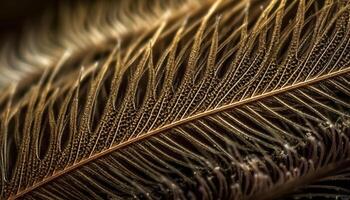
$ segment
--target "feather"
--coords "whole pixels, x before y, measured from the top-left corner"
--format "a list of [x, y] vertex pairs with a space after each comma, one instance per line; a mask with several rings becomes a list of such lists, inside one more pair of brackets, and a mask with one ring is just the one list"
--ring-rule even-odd
[[[120, 23], [128, 24], [124, 31], [134, 33], [127, 37], [101, 30], [103, 41], [113, 37], [112, 42], [104, 45], [92, 45], [93, 49], [85, 48], [84, 55], [81, 47], [72, 51], [69, 42], [62, 46], [54, 65], [46, 63], [44, 69], [38, 70], [41, 78], [28, 84], [20, 81], [16, 84], [2, 89], [0, 97], [0, 139], [1, 199], [243, 199], [350, 198], [350, 6], [348, 1], [286, 0], [276, 1], [241, 0], [237, 1], [219, 0], [200, 4], [187, 12], [165, 11], [158, 1], [157, 7], [147, 6], [140, 10], [125, 7], [120, 16]], [[152, 9], [166, 16], [142, 31], [136, 31], [138, 22], [145, 24], [140, 16], [151, 17]], [[97, 35], [91, 35], [78, 25], [69, 25], [74, 36], [68, 40], [78, 42], [90, 37], [95, 40]], [[91, 28], [98, 28], [98, 22], [92, 22]], [[63, 34], [60, 41], [68, 41], [67, 37]], [[183, 1], [176, 6], [190, 4]], [[84, 9], [78, 6], [78, 11], [84, 13]], [[41, 53], [51, 56], [50, 51]]]

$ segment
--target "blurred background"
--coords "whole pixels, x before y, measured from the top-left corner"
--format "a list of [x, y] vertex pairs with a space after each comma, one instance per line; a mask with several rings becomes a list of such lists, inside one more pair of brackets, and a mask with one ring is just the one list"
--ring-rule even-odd
[[0, 0], [0, 37], [2, 38], [6, 35], [15, 35], [20, 34], [23, 30], [23, 25], [30, 21], [34, 21], [39, 18], [42, 14], [48, 10], [48, 9], [57, 7], [59, 0]]

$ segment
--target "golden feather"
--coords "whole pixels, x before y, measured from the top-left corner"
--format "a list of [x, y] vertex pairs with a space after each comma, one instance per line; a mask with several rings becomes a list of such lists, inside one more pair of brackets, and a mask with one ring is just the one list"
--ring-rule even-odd
[[[62, 30], [53, 44], [42, 38], [28, 57], [18, 58], [11, 65], [28, 66], [36, 75], [18, 72], [17, 82], [9, 86], [6, 73], [17, 73], [10, 65], [3, 64], [0, 79], [3, 86], [0, 97], [0, 140], [1, 198], [6, 199], [182, 199], [224, 199], [335, 198], [350, 198], [350, 6], [347, 0], [283, 0], [261, 1], [257, 0], [175, 1], [145, 1], [96, 2], [90, 7], [81, 4], [63, 9]], [[89, 11], [96, 11], [96, 18], [91, 17]], [[39, 63], [41, 58], [48, 58], [47, 62]], [[43, 44], [47, 51], [40, 49]]]

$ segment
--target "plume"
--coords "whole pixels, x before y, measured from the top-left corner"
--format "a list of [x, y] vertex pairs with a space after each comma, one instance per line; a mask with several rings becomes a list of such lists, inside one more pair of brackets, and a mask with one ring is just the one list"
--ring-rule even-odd
[[[117, 10], [105, 2], [97, 2], [99, 12], [94, 19], [80, 4], [66, 13], [76, 11], [82, 15], [76, 22], [66, 19], [67, 27], [51, 42], [35, 37], [34, 51], [30, 51], [30, 45], [23, 45], [31, 54], [27, 57], [14, 56], [13, 67], [4, 65], [2, 72], [3, 88], [0, 92], [0, 167], [1, 171], [0, 194], [2, 199], [235, 199], [268, 199], [325, 198], [329, 199], [350, 198], [350, 3], [346, 0], [265, 0], [170, 1], [166, 4], [161, 1], [119, 1]], [[5, 81], [6, 73], [20, 74], [13, 85]], [[98, 26], [107, 16], [118, 13], [112, 24]], [[34, 70], [36, 75], [22, 71], [25, 69]], [[91, 22], [85, 30], [84, 21]], [[4, 56], [1, 62], [10, 56]], [[43, 65], [36, 65], [41, 60]]]

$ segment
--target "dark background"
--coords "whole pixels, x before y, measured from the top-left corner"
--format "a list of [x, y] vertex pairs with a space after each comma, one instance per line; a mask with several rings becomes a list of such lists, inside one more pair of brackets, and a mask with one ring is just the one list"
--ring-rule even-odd
[[34, 21], [40, 17], [46, 11], [51, 8], [56, 8], [58, 0], [0, 0], [0, 39], [8, 35], [14, 35], [21, 34], [23, 25], [31, 21]]

